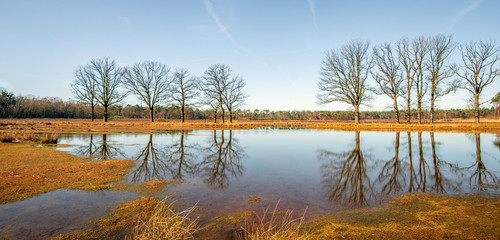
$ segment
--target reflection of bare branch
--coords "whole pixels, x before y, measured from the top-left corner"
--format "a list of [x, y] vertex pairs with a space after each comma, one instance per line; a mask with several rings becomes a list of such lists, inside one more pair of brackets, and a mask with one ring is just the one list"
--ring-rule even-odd
[[204, 182], [214, 190], [221, 190], [227, 188], [229, 185], [229, 177], [236, 177], [242, 174], [244, 169], [241, 160], [244, 154], [243, 149], [238, 145], [238, 141], [232, 137], [232, 130], [229, 130], [229, 138], [226, 143], [224, 130], [221, 130], [220, 138], [218, 139], [216, 130], [214, 130], [214, 134], [213, 141], [210, 146], [206, 150], [207, 154], [204, 158], [200, 165], [201, 176], [205, 179]]
[[386, 184], [382, 187], [382, 193], [390, 194], [393, 193], [399, 193], [402, 189], [401, 182], [405, 180], [404, 172], [402, 168], [402, 162], [399, 156], [400, 134], [398, 131], [396, 134], [395, 146], [395, 150], [394, 157], [385, 163], [380, 174], [378, 178], [379, 182], [383, 182], [386, 178], [387, 180]]
[[326, 163], [321, 164], [320, 171], [323, 178], [322, 184], [328, 197], [331, 202], [340, 203], [347, 205], [363, 205], [367, 204], [367, 197], [365, 193], [368, 189], [368, 198], [374, 195], [371, 183], [367, 173], [367, 165], [360, 147], [360, 133], [356, 132], [355, 148], [351, 151], [343, 153], [335, 153], [324, 150], [320, 150], [318, 156], [319, 161], [322, 161]]
[[153, 136], [151, 133], [147, 144], [142, 151], [137, 154], [136, 161], [140, 162], [137, 167], [134, 171], [132, 177], [132, 181], [136, 182], [145, 181], [165, 179], [165, 174], [167, 167], [166, 163], [162, 160], [160, 156], [162, 155], [153, 143]]
[[[76, 154], [80, 156], [87, 157], [91, 157], [95, 155], [96, 153], [96, 149], [97, 147], [95, 143], [94, 145], [93, 136], [95, 134], [90, 134], [89, 137], [89, 145], [85, 145], [79, 146], [76, 148]], [[87, 135], [82, 135], [85, 136]]]
[[416, 176], [417, 184], [417, 191], [427, 192], [426, 191], [427, 175], [427, 171], [430, 171], [428, 164], [426, 163], [423, 151], [422, 132], [418, 132], [418, 142], [419, 160], [418, 171]]
[[191, 151], [197, 147], [193, 145], [185, 145], [184, 141], [185, 135], [185, 131], [181, 129], [180, 134], [180, 141], [168, 148], [173, 150], [169, 152], [165, 156], [169, 171], [172, 175], [173, 179], [181, 181], [183, 180], [185, 174], [192, 176], [198, 172], [197, 168], [197, 164], [195, 164], [196, 156]]
[[114, 146], [109, 144], [107, 141], [107, 134], [102, 134], [102, 141], [96, 143], [97, 147], [95, 149], [93, 153], [93, 155], [97, 155], [99, 156], [93, 159], [99, 160], [102, 160], [115, 158], [119, 156], [124, 156], [119, 147]]
[[484, 190], [486, 189], [482, 186], [485, 184], [491, 184], [498, 183], [499, 181], [498, 177], [492, 172], [488, 171], [486, 167], [482, 161], [481, 154], [480, 138], [480, 134], [476, 132], [475, 136], [476, 150], [476, 159], [475, 163], [471, 168], [475, 165], [476, 167], [475, 172], [471, 175], [470, 179], [471, 185], [473, 184], [477, 184], [480, 190]]

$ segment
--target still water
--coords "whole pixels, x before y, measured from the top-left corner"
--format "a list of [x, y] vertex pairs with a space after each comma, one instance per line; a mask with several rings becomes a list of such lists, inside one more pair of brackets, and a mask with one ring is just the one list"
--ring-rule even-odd
[[[235, 213], [249, 207], [246, 201], [250, 196], [259, 196], [264, 203], [275, 204], [278, 200], [281, 208], [302, 212], [307, 208], [307, 215], [312, 217], [345, 209], [381, 204], [394, 194], [414, 192], [425, 192], [455, 195], [477, 194], [490, 198], [500, 198], [498, 185], [500, 173], [500, 136], [493, 134], [378, 132], [357, 132], [310, 130], [257, 129], [253, 130], [216, 130], [174, 131], [156, 134], [62, 134], [58, 143], [69, 146], [57, 148], [79, 156], [92, 157], [90, 161], [97, 161], [105, 159], [130, 159], [135, 161], [135, 165], [124, 180], [132, 185], [151, 180], [176, 180], [184, 183], [168, 186], [168, 193], [175, 193], [175, 202], [189, 207], [195, 204], [204, 210], [205, 218]], [[128, 201], [140, 195], [135, 193], [105, 190], [94, 192], [63, 189], [25, 200], [0, 206], [0, 236], [9, 238], [52, 237], [60, 233], [85, 227], [86, 222], [104, 216], [112, 207], [123, 201]]]

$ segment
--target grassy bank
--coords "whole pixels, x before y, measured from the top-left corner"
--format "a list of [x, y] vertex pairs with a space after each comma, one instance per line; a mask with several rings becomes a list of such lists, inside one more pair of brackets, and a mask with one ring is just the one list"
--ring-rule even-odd
[[404, 123], [400, 124], [384, 121], [365, 120], [360, 124], [355, 124], [351, 122], [335, 121], [235, 121], [232, 123], [214, 123], [211, 121], [190, 121], [183, 123], [177, 120], [161, 121], [152, 123], [146, 120], [128, 119], [112, 120], [106, 123], [101, 120], [92, 121], [83, 119], [0, 119], [0, 131], [8, 133], [34, 132], [41, 133], [109, 133], [118, 132], [131, 133], [160, 132], [166, 130], [188, 130], [211, 129], [248, 129], [274, 127], [275, 128], [299, 128], [356, 131], [424, 131], [478, 133], [476, 132], [494, 133], [500, 133], [500, 119], [483, 119], [483, 122], [478, 124], [473, 123], [473, 119], [464, 120], [460, 119], [442, 121], [438, 121], [434, 124], [418, 124], [414, 123], [408, 124]]
[[40, 194], [56, 190], [62, 188], [72, 189], [95, 190], [110, 188], [109, 183], [121, 180], [124, 175], [133, 164], [132, 161], [124, 160], [89, 161], [49, 147], [39, 147], [27, 144], [13, 143], [0, 143], [0, 203], [2, 204], [28, 198]]
[[[124, 238], [131, 239], [166, 239], [170, 236], [180, 236], [174, 239], [356, 239], [498, 239], [500, 235], [499, 227], [500, 219], [500, 201], [471, 196], [465, 197], [454, 197], [422, 193], [397, 196], [389, 203], [381, 207], [352, 210], [337, 213], [317, 220], [304, 223], [302, 217], [293, 218], [289, 210], [276, 208], [262, 212], [248, 212], [242, 211], [243, 214], [217, 217], [210, 223], [201, 227], [196, 221], [196, 212], [193, 207], [186, 210], [176, 210], [172, 204], [168, 204], [154, 197], [142, 197], [116, 207], [114, 211], [108, 215], [91, 223], [93, 229], [60, 236], [57, 239], [92, 239], [114, 237], [118, 239]], [[221, 229], [210, 228], [222, 219], [232, 222], [232, 229], [225, 229], [226, 233], [219, 235], [215, 234]]]

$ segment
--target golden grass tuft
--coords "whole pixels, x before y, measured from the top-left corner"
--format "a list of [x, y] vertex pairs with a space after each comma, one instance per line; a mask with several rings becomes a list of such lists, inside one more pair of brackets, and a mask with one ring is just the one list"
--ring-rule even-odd
[[195, 211], [195, 206], [189, 208], [180, 212], [176, 212], [172, 204], [167, 205], [161, 200], [155, 207], [150, 217], [142, 221], [135, 227], [131, 236], [131, 239], [139, 240], [160, 239], [193, 239], [193, 234], [198, 231], [197, 218], [193, 219], [189, 216]]
[[72, 233], [59, 235], [54, 239], [132, 239], [136, 240], [149, 239], [193, 239], [193, 233], [198, 230], [197, 219], [191, 219], [190, 216], [195, 209], [195, 206], [179, 212], [175, 212], [173, 204], [167, 204], [163, 201], [155, 197], [140, 197], [128, 202], [116, 206], [110, 214], [100, 219], [90, 222], [91, 229]]
[[314, 239], [311, 234], [302, 230], [302, 227], [304, 223], [304, 219], [305, 212], [301, 217], [295, 218], [293, 216], [293, 211], [289, 210], [283, 213], [283, 212], [277, 210], [279, 204], [279, 200], [273, 211], [269, 213], [269, 209], [266, 209], [262, 215], [253, 215], [253, 217], [246, 221], [242, 231], [237, 235], [237, 239], [246, 240], [274, 240], [278, 239], [283, 240], [301, 240]]

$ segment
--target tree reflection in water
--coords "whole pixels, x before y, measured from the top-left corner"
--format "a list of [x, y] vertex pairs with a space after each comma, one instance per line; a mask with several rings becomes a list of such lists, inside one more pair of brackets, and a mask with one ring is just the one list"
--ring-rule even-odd
[[226, 189], [230, 185], [229, 178], [232, 177], [237, 177], [243, 173], [244, 168], [241, 159], [243, 158], [244, 152], [243, 148], [238, 144], [238, 140], [232, 138], [232, 130], [229, 130], [229, 134], [226, 139], [225, 130], [220, 130], [220, 134], [217, 134], [217, 130], [214, 130], [213, 134], [213, 138], [210, 139], [211, 143], [207, 148], [202, 151], [205, 154], [202, 161], [199, 165], [200, 176], [205, 180], [203, 180], [211, 189], [218, 190]]
[[482, 160], [481, 153], [481, 146], [480, 133], [475, 133], [476, 156], [476, 160], [474, 164], [470, 168], [475, 168], [475, 170], [469, 179], [471, 185], [475, 186], [482, 191], [486, 190], [485, 185], [498, 183], [499, 181], [498, 177], [492, 172], [488, 171]]
[[84, 152], [84, 156], [92, 157], [93, 160], [104, 160], [108, 159], [117, 158], [124, 155], [123, 153], [118, 146], [114, 146], [108, 143], [107, 136], [107, 134], [102, 134], [102, 140], [94, 143], [93, 134], [91, 134], [90, 137], [90, 142], [88, 146], [78, 149], [83, 152]]
[[355, 146], [353, 150], [342, 153], [336, 153], [324, 150], [319, 150], [318, 158], [320, 162], [323, 162], [320, 167], [320, 171], [323, 179], [321, 183], [330, 202], [334, 203], [338, 203], [346, 205], [353, 205], [358, 206], [367, 204], [367, 200], [374, 195], [373, 188], [367, 173], [367, 163], [360, 147], [360, 132], [356, 131], [355, 134]]
[[[440, 144], [435, 138], [434, 132], [429, 133], [429, 141], [425, 141], [422, 132], [416, 133], [417, 141], [414, 149], [412, 143], [412, 134], [408, 132], [406, 141], [401, 140], [401, 133], [395, 133], [394, 150], [391, 158], [383, 161], [375, 161], [364, 156], [360, 146], [360, 133], [356, 132], [355, 146], [353, 150], [342, 153], [337, 153], [325, 150], [319, 150], [318, 158], [321, 163], [320, 170], [322, 177], [322, 185], [329, 202], [346, 205], [363, 205], [373, 202], [379, 202], [389, 195], [407, 192], [456, 193], [463, 192], [464, 183], [470, 177], [470, 186], [498, 183], [498, 179], [493, 172], [487, 171], [485, 165], [481, 160], [480, 141], [479, 134], [476, 134], [476, 157], [475, 164], [468, 168], [461, 167], [457, 164], [444, 161], [440, 156]], [[467, 175], [474, 167], [473, 176]], [[370, 179], [376, 175], [376, 182]], [[407, 156], [402, 156], [402, 152], [406, 152]], [[401, 145], [404, 150], [400, 152]]]
[[385, 194], [398, 193], [402, 191], [402, 187], [401, 185], [405, 180], [405, 176], [403, 168], [402, 170], [403, 161], [399, 158], [400, 135], [397, 131], [394, 146], [394, 157], [385, 163], [380, 174], [379, 175], [378, 180], [383, 186], [380, 193]]
[[167, 164], [162, 158], [163, 152], [154, 145], [153, 140], [153, 134], [149, 134], [149, 140], [145, 147], [136, 155], [138, 156], [134, 159], [139, 162], [132, 175], [132, 182], [138, 182], [156, 180], [163, 180], [167, 177], [165, 173], [168, 168]]
[[196, 163], [196, 157], [197, 155], [193, 152], [196, 152], [198, 148], [197, 145], [185, 144], [185, 130], [181, 130], [179, 136], [180, 138], [178, 142], [168, 147], [167, 148], [167, 152], [165, 157], [167, 165], [167, 169], [174, 180], [180, 181], [184, 180], [185, 175], [191, 176], [195, 175], [198, 171], [198, 166]]
[[[87, 145], [78, 146], [76, 150], [76, 154], [80, 156], [86, 157], [90, 157], [88, 158], [95, 156], [96, 154], [97, 145], [95, 144], [94, 143], [94, 139], [93, 141], [94, 134], [89, 134], [89, 144]], [[82, 136], [87, 136], [85, 135], [84, 135]]]

